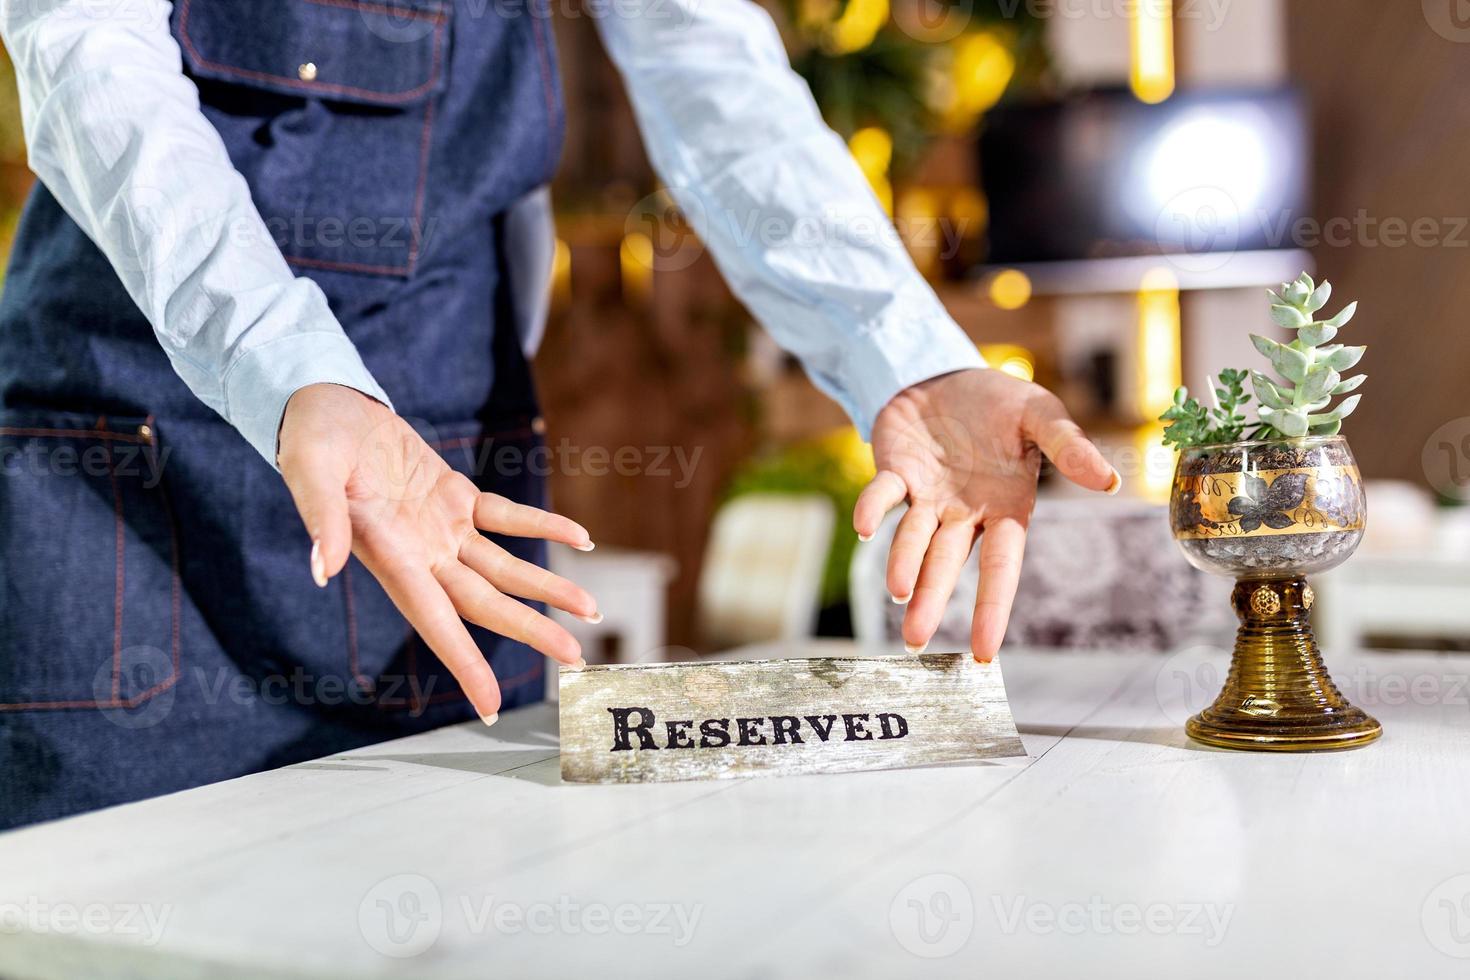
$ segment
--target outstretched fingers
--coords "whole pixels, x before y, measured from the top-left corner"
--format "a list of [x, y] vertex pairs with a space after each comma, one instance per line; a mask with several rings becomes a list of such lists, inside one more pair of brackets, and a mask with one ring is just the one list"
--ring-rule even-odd
[[860, 494], [854, 508], [853, 526], [860, 539], [865, 541], [874, 537], [886, 513], [903, 502], [907, 495], [907, 489], [901, 477], [891, 470], [884, 470], [877, 473]]
[[499, 684], [488, 662], [469, 634], [458, 611], [443, 587], [427, 567], [406, 561], [387, 563], [377, 561], [371, 556], [360, 556], [368, 568], [382, 584], [391, 599], [431, 650], [447, 667], [481, 718], [489, 725], [496, 720], [501, 702]]
[[481, 493], [476, 500], [473, 515], [475, 526], [484, 531], [519, 537], [538, 538], [562, 543], [583, 551], [591, 551], [593, 546], [589, 533], [579, 524], [563, 516], [531, 506], [518, 503], [496, 494]]
[[469, 621], [508, 638], [525, 644], [569, 667], [582, 661], [580, 644], [567, 630], [525, 603], [499, 592], [478, 575], [462, 564], [452, 563], [436, 571], [436, 578], [460, 615]]
[[466, 540], [458, 556], [463, 563], [501, 592], [549, 604], [587, 621], [599, 620], [595, 599], [582, 587], [536, 564], [519, 559], [480, 534], [475, 534]]
[[1068, 414], [1060, 399], [1048, 395], [1032, 402], [1023, 419], [1023, 430], [1027, 438], [1036, 444], [1066, 478], [1087, 489], [1114, 494], [1121, 488], [1121, 476]]
[[975, 526], [967, 522], [943, 523], [932, 536], [903, 625], [903, 636], [907, 652], [916, 653], [926, 647], [943, 618], [944, 612], [974, 542]]
[[1025, 543], [1026, 530], [1023, 524], [1014, 518], [1000, 518], [986, 524], [981, 536], [979, 562], [979, 581], [971, 639], [974, 658], [981, 662], [989, 662], [994, 658], [1004, 638], [1019, 580]]

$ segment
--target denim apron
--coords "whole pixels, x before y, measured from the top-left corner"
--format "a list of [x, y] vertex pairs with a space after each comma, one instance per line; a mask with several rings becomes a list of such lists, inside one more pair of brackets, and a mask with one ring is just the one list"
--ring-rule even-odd
[[[0, 827], [14, 826], [249, 773], [474, 717], [461, 692], [356, 559], [324, 590], [310, 582], [308, 538], [279, 475], [185, 387], [102, 254], [39, 184], [25, 209], [0, 303]], [[498, 8], [492, 0], [175, 0], [172, 27], [204, 107], [290, 265], [319, 284], [369, 368], [395, 403], [452, 465], [489, 491], [543, 505], [545, 456], [508, 273], [507, 214], [551, 177], [560, 151], [562, 112], [550, 26], [543, 12], [520, 0]], [[544, 659], [529, 648], [471, 627], [500, 680], [506, 708], [536, 700], [544, 689]], [[520, 557], [544, 563], [544, 548], [533, 541], [497, 539]]]

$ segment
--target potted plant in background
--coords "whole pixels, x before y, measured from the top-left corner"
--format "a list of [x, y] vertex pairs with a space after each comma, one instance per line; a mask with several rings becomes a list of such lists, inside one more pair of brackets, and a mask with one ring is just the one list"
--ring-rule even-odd
[[[1226, 748], [1295, 751], [1361, 746], [1381, 736], [1381, 725], [1341, 696], [1325, 668], [1307, 617], [1315, 597], [1305, 577], [1337, 566], [1355, 551], [1365, 527], [1365, 503], [1359, 470], [1340, 428], [1361, 397], [1353, 392], [1366, 376], [1342, 377], [1362, 358], [1365, 348], [1331, 343], [1357, 310], [1355, 302], [1328, 319], [1316, 319], [1330, 298], [1331, 286], [1305, 274], [1271, 293], [1271, 320], [1297, 334], [1287, 343], [1252, 334], [1253, 344], [1270, 362], [1275, 378], [1261, 371], [1222, 370], [1209, 408], [1180, 388], [1162, 420], [1168, 423], [1163, 441], [1180, 449], [1171, 495], [1170, 517], [1173, 534], [1191, 565], [1237, 579], [1231, 601], [1241, 622], [1225, 687], [1213, 704], [1187, 721], [1186, 732], [1197, 741]], [[1250, 380], [1256, 399], [1256, 421], [1247, 420], [1245, 381]]]

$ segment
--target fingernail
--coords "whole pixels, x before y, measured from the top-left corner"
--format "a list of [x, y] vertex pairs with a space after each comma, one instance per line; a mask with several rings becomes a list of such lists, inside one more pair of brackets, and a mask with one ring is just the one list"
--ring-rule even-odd
[[570, 664], [566, 665], [566, 669], [574, 671], [580, 671], [586, 667], [587, 665], [585, 658], [579, 657], [576, 661]]
[[892, 602], [901, 605], [906, 604], [912, 600], [912, 592], [901, 597], [894, 595], [890, 596]]
[[602, 613], [598, 612], [589, 616], [575, 615], [575, 618], [592, 625], [600, 624], [604, 618]]
[[578, 545], [572, 546], [577, 550], [583, 552], [589, 552], [593, 551], [595, 547], [595, 543], [590, 540], [583, 545]]
[[310, 567], [313, 580], [318, 587], [325, 588], [328, 583], [324, 561], [321, 554], [319, 541], [314, 539], [310, 555]]
[[858, 533], [858, 541], [865, 543], [870, 542], [874, 539], [872, 534], [864, 534]]
[[927, 641], [921, 645], [905, 644], [905, 650], [910, 656], [922, 654], [927, 649], [928, 643]]
[[1112, 479], [1108, 487], [1105, 492], [1109, 495], [1115, 495], [1121, 490], [1123, 482], [1121, 474], [1114, 468]]
[[498, 720], [499, 717], [498, 712], [487, 716], [482, 716], [482, 721], [486, 727], [493, 726]]

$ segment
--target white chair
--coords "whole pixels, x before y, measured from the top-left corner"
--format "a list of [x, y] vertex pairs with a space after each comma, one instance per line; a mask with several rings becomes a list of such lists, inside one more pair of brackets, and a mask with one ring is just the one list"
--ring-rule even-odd
[[819, 607], [821, 587], [831, 545], [835, 517], [830, 499], [820, 495], [750, 494], [737, 497], [722, 506], [715, 517], [702, 569], [698, 592], [700, 634], [711, 649], [807, 637], [813, 634]]
[[[549, 547], [550, 569], [582, 586], [598, 599], [602, 622], [588, 624], [558, 609], [550, 610], [550, 616], [578, 639], [588, 663], [645, 663], [671, 659], [666, 644], [666, 598], [668, 585], [678, 570], [674, 558], [661, 553], [604, 547], [585, 554], [559, 544]], [[549, 667], [547, 673], [548, 700], [555, 700], [558, 687], [557, 672]]]

